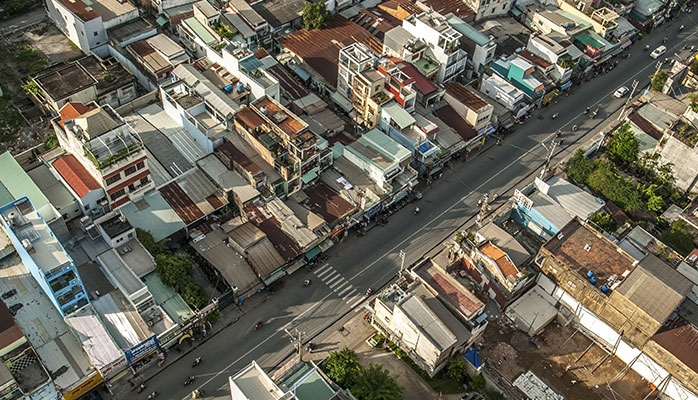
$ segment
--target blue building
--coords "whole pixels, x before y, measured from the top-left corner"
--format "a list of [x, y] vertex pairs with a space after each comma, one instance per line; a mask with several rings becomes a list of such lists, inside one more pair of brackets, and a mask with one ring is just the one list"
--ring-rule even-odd
[[74, 262], [62, 246], [40, 214], [27, 197], [22, 197], [1, 207], [0, 208], [1, 220], [17, 252], [32, 275], [59, 311], [64, 317], [89, 303], [89, 299]]

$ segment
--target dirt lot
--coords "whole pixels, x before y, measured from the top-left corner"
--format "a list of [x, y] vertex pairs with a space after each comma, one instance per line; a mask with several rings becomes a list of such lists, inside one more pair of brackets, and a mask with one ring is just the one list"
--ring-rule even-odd
[[488, 339], [481, 352], [481, 358], [508, 381], [511, 382], [522, 373], [530, 370], [567, 398], [572, 400], [601, 399], [643, 399], [649, 392], [646, 383], [641, 377], [631, 370], [623, 371], [625, 364], [616, 357], [606, 357], [607, 353], [580, 332], [569, 326], [564, 327], [552, 322], [541, 335], [537, 336], [534, 343], [522, 332], [504, 323], [500, 320], [490, 322], [484, 337]]
[[46, 57], [46, 66], [57, 62], [74, 59], [83, 55], [80, 51], [73, 48], [67, 38], [54, 26], [48, 22], [41, 22], [31, 25], [30, 29], [21, 29], [2, 38], [0, 42], [0, 71], [3, 75], [2, 86], [4, 94], [0, 108], [0, 117], [2, 132], [0, 139], [0, 151], [9, 150], [15, 154], [41, 143], [45, 135], [51, 131], [48, 121], [26, 95], [21, 85], [32, 67], [25, 61], [18, 61], [15, 56], [18, 50], [24, 46], [29, 46], [37, 50]]

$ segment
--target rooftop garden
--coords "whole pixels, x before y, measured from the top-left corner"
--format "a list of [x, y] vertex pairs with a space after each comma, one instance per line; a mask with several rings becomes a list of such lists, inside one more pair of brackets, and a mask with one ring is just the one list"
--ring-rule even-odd
[[[115, 152], [110, 153], [106, 157], [102, 157], [102, 155], [95, 155], [87, 146], [83, 146], [84, 155], [91, 160], [97, 169], [101, 170], [105, 169], [118, 162], [126, 158], [133, 153], [141, 150], [142, 146], [140, 142], [136, 142], [121, 149]], [[100, 158], [104, 158], [101, 161]]]

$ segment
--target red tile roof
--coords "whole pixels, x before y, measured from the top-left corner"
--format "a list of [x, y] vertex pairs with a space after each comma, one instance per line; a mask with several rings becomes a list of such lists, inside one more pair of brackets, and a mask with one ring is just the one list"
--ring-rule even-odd
[[335, 15], [334, 20], [322, 29], [310, 31], [303, 29], [279, 39], [280, 44], [303, 59], [305, 63], [316, 71], [329, 85], [336, 85], [338, 72], [338, 60], [339, 50], [355, 42], [361, 42], [378, 54], [382, 54], [382, 42], [365, 29], [339, 15]]
[[174, 181], [159, 190], [162, 196], [182, 220], [188, 225], [204, 217], [204, 214], [179, 185]]
[[391, 59], [399, 69], [409, 77], [415, 80], [414, 85], [418, 91], [425, 95], [431, 94], [432, 92], [436, 91], [436, 86], [427, 78], [415, 67], [411, 64], [391, 57]]
[[443, 84], [447, 93], [455, 98], [456, 100], [472, 110], [477, 111], [490, 104], [475, 93], [459, 83], [455, 82], [447, 82]]
[[99, 13], [90, 7], [81, 0], [59, 0], [61, 4], [74, 14], [79, 17], [83, 21], [89, 21], [100, 17]]
[[461, 285], [453, 282], [453, 278], [448, 277], [445, 272], [431, 262], [431, 266], [419, 268], [417, 272], [421, 279], [430, 286], [447, 302], [461, 311], [466, 318], [470, 318], [481, 309], [484, 307], [484, 303], [477, 298], [474, 294]]
[[522, 50], [517, 54], [521, 57], [545, 69], [546, 69], [551, 66], [553, 64], [544, 59], [526, 50]]
[[655, 334], [652, 338], [655, 342], [672, 354], [687, 366], [695, 372], [698, 372], [698, 328], [679, 317], [666, 326], [661, 328], [659, 333]]
[[88, 105], [78, 102], [70, 102], [63, 106], [60, 111], [60, 119], [59, 123], [62, 127], [64, 121], [76, 118], [92, 110], [96, 109], [96, 107]]
[[401, 26], [401, 21], [396, 18], [392, 15], [376, 7], [369, 9], [361, 9], [357, 15], [351, 20], [364, 28], [381, 40], [383, 39], [386, 32], [398, 26]]
[[92, 177], [82, 164], [78, 161], [76, 157], [71, 154], [60, 157], [53, 162], [53, 167], [74, 192], [81, 198], [93, 190], [99, 189], [101, 186], [94, 177]]
[[506, 253], [492, 243], [488, 242], [479, 248], [483, 254], [487, 255], [495, 261], [503, 275], [505, 279], [506, 278], [517, 275], [519, 271], [515, 265], [506, 257]]
[[467, 22], [474, 19], [475, 12], [461, 0], [425, 0], [424, 3], [433, 10], [444, 16], [452, 12], [457, 17], [463, 19]]

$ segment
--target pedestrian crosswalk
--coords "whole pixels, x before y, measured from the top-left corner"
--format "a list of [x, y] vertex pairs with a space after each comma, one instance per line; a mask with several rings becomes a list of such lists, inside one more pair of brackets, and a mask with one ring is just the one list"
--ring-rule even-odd
[[362, 292], [355, 287], [330, 265], [325, 263], [324, 265], [315, 270], [314, 274], [326, 285], [353, 309], [359, 305], [365, 298]]

